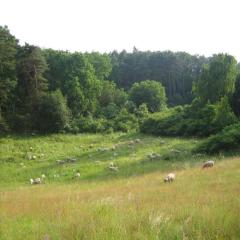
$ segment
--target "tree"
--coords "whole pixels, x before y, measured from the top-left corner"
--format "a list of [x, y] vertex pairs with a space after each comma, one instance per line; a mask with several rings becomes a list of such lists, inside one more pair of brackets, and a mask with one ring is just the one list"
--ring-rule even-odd
[[165, 90], [161, 83], [151, 80], [147, 80], [139, 83], [134, 83], [130, 91], [130, 100], [132, 100], [137, 106], [138, 108], [141, 104], [145, 103], [147, 106], [150, 112], [154, 112], [163, 110], [166, 106], [166, 103], [167, 99], [165, 94]]
[[9, 30], [8, 30], [7, 26], [3, 26], [5, 27], [0, 26], [0, 113], [1, 111], [5, 112], [9, 106], [7, 104], [10, 98], [13, 94], [13, 91], [16, 84], [16, 55], [18, 42], [14, 36], [10, 34]]
[[31, 45], [25, 44], [25, 46], [19, 48], [17, 56], [17, 67], [18, 83], [17, 87], [19, 92], [19, 97], [28, 100], [32, 101], [37, 98], [42, 94], [40, 93], [46, 92], [47, 88], [48, 88], [47, 84], [47, 80], [45, 79], [43, 75], [47, 68], [47, 64], [45, 59], [42, 53], [40, 48]]
[[[60, 88], [63, 94], [67, 99], [68, 105], [72, 112], [75, 117], [79, 115], [86, 115], [95, 113], [95, 112], [98, 107], [98, 98], [100, 94], [102, 86], [102, 81], [96, 76], [96, 72], [100, 75], [103, 76], [106, 69], [100, 73], [100, 70], [96, 71], [90, 61], [88, 56], [77, 52], [73, 53], [62, 51], [57, 51], [49, 49], [44, 51], [47, 61], [49, 67], [45, 75], [49, 80], [50, 86], [50, 90], [54, 91], [59, 88]], [[100, 64], [101, 61], [95, 61]]]
[[209, 64], [208, 64], [203, 67], [201, 75], [199, 80], [195, 86], [194, 91], [197, 97], [204, 103], [210, 102], [211, 103], [215, 103], [219, 101], [222, 97], [226, 96], [230, 97], [233, 94], [235, 86], [235, 82], [237, 73], [237, 62], [234, 57], [227, 54], [219, 54], [213, 56], [210, 60]]
[[69, 79], [65, 86], [66, 90], [66, 94], [67, 100], [68, 105], [71, 110], [73, 117], [77, 117], [79, 116], [87, 110], [87, 107], [85, 103], [85, 99], [83, 91], [78, 77], [74, 77], [73, 79]]
[[131, 88], [132, 84], [148, 79], [153, 79], [161, 83], [165, 88], [168, 100], [168, 104], [172, 106], [182, 104], [191, 103], [193, 98], [192, 89], [192, 83], [198, 79], [203, 64], [208, 62], [208, 59], [202, 56], [193, 56], [184, 52], [176, 52], [176, 53], [169, 51], [159, 52], [149, 52], [151, 51], [144, 52], [136, 50], [131, 53], [127, 53], [126, 51], [118, 52], [114, 51], [110, 54], [112, 65], [112, 71], [109, 78], [118, 84], [116, 85], [125, 89]]
[[108, 81], [102, 81], [102, 86], [99, 98], [98, 100], [99, 100], [100, 107], [105, 107], [113, 103], [117, 105], [119, 107], [123, 107], [125, 104], [127, 100], [127, 93], [122, 89], [117, 88], [116, 84], [114, 82]]
[[41, 49], [35, 46], [25, 44], [25, 46], [18, 48], [17, 57], [17, 83], [15, 95], [15, 99], [14, 110], [12, 114], [13, 118], [12, 124], [14, 129], [18, 131], [30, 131], [33, 126], [33, 120], [35, 113], [36, 107], [38, 104], [39, 99], [47, 90], [47, 81], [43, 75], [47, 67], [46, 61], [42, 54]]
[[35, 124], [34, 129], [35, 129], [43, 133], [56, 132], [63, 130], [65, 126], [69, 123], [70, 114], [67, 105], [66, 100], [63, 96], [60, 90], [55, 91], [57, 92], [53, 92], [49, 94], [45, 94], [40, 97], [37, 108], [36, 114], [34, 117], [34, 122]]
[[100, 80], [106, 80], [111, 72], [112, 68], [111, 61], [110, 57], [106, 54], [101, 54], [97, 52], [94, 52], [90, 53], [86, 53], [85, 55], [90, 63], [91, 63], [94, 69], [96, 77]]

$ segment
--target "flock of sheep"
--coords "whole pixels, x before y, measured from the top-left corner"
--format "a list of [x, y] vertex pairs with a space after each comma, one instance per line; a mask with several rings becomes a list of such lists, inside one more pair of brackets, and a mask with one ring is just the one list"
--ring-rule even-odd
[[[31, 177], [30, 181], [30, 184], [40, 184], [45, 183], [45, 176], [44, 174], [39, 178], [40, 177], [33, 179]], [[170, 183], [174, 181], [176, 176], [175, 175], [174, 173], [170, 173], [164, 177], [164, 182], [166, 183]], [[57, 163], [62, 164], [69, 162], [70, 163], [75, 163], [77, 159], [73, 159], [69, 158], [65, 160], [57, 160]], [[213, 167], [214, 165], [214, 161], [210, 160], [206, 162], [205, 162], [202, 167], [203, 169], [206, 168]], [[113, 171], [118, 172], [118, 167], [112, 162], [110, 162], [108, 168], [109, 170]], [[140, 139], [135, 139], [135, 141], [133, 141], [133, 140], [129, 142], [129, 145], [133, 145], [140, 142]], [[153, 153], [147, 156], [151, 159], [154, 158], [158, 156], [158, 155]], [[78, 172], [74, 174], [75, 179], [80, 177], [80, 173]], [[98, 149], [98, 151], [104, 151], [109, 150], [106, 148], [100, 148], [102, 149]], [[94, 146], [91, 144], [90, 148], [92, 148]], [[115, 149], [115, 145], [112, 149], [113, 150]]]
[[[41, 184], [45, 182], [45, 176], [46, 175], [42, 174], [41, 178], [37, 178], [33, 179], [31, 177], [30, 182], [32, 184]], [[176, 176], [175, 175], [174, 173], [169, 173], [166, 177], [165, 175], [164, 182], [166, 183], [170, 183], [174, 181]], [[214, 166], [214, 161], [212, 160], [208, 160], [210, 161], [205, 162], [202, 167], [203, 169], [205, 168], [209, 168]], [[111, 162], [110, 161], [109, 168], [110, 170], [114, 171], [118, 171], [118, 167], [113, 164], [115, 163]], [[76, 173], [75, 173], [74, 177], [78, 178], [80, 177], [80, 173], [78, 172]]]

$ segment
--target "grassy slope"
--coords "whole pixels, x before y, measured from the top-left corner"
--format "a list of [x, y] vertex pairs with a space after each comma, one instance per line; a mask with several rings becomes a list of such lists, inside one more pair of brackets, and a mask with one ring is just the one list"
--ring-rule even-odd
[[[66, 135], [55, 135], [44, 137], [28, 137], [24, 139], [16, 137], [2, 138], [0, 148], [0, 181], [1, 185], [0, 198], [0, 239], [166, 239], [240, 239], [239, 219], [240, 215], [240, 162], [237, 158], [226, 161], [218, 161], [214, 169], [203, 170], [199, 167], [203, 159], [189, 153], [195, 143], [193, 139], [175, 139], [157, 138], [133, 134], [114, 134], [112, 135], [80, 135], [76, 136]], [[29, 186], [28, 179], [32, 177], [36, 177], [43, 173], [47, 176], [47, 184], [39, 186]], [[167, 171], [175, 171], [178, 179], [172, 184], [163, 184], [162, 179]], [[54, 161], [71, 157], [77, 158], [77, 164], [69, 164], [59, 165]], [[120, 168], [119, 173], [111, 172], [106, 168], [111, 160]], [[152, 161], [145, 156], [152, 152], [160, 153], [161, 157]], [[96, 150], [101, 147], [111, 148], [116, 145], [116, 149], [103, 152]], [[75, 170], [80, 170], [81, 174], [80, 179], [74, 179], [73, 175]], [[141, 143], [130, 145], [129, 141], [140, 137]], [[26, 159], [32, 154], [38, 156], [35, 160]], [[61, 177], [56, 179], [52, 176], [57, 173]], [[46, 155], [42, 158], [38, 157], [42, 152]], [[33, 151], [28, 150], [33, 146]], [[176, 149], [181, 151], [176, 153]]]

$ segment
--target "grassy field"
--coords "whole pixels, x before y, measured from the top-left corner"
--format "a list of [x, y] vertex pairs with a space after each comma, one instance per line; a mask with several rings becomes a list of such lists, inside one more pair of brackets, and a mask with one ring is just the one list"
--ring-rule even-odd
[[[160, 138], [136, 134], [129, 134], [117, 133], [110, 135], [92, 135], [88, 134], [76, 135], [26, 136], [9, 136], [0, 139], [0, 239], [42, 239], [46, 240], [55, 239], [171, 239], [240, 239], [240, 160], [236, 157], [217, 156], [213, 158], [217, 164], [211, 169], [201, 170], [201, 163], [210, 157], [199, 155], [191, 155], [191, 149], [201, 140], [191, 139], [169, 138]], [[176, 173], [176, 181], [171, 184], [163, 184], [163, 176], [170, 171]], [[46, 174], [45, 184], [39, 185], [30, 185], [29, 179], [39, 177]], [[119, 171], [111, 171], [108, 167], [111, 162], [118, 167]], [[82, 175], [78, 178], [74, 177], [77, 171]], [[68, 159], [76, 159], [74, 163], [68, 162]], [[66, 161], [60, 165], [57, 160]]]

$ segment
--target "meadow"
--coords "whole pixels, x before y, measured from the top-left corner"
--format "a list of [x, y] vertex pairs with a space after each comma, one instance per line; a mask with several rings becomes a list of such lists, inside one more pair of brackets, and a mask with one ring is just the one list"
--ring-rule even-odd
[[[239, 223], [240, 211], [240, 162], [238, 156], [230, 156], [218, 155], [210, 158], [216, 161], [214, 168], [202, 170], [202, 163], [211, 157], [200, 154], [192, 154], [191, 150], [203, 140], [191, 138], [170, 138], [156, 137], [134, 133], [116, 133], [112, 134], [88, 134], [68, 135], [60, 134], [44, 136], [11, 136], [0, 137], [0, 239], [14, 240], [33, 239], [139, 239], [240, 239], [240, 227]], [[170, 172], [176, 173], [176, 181], [171, 184], [163, 184], [163, 177]], [[45, 184], [35, 185], [30, 185], [30, 178], [40, 177], [43, 173], [46, 177]], [[111, 171], [108, 166], [112, 163], [118, 167], [118, 171]], [[74, 177], [77, 172], [81, 173], [80, 177]]]

